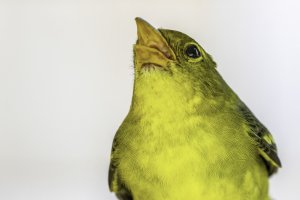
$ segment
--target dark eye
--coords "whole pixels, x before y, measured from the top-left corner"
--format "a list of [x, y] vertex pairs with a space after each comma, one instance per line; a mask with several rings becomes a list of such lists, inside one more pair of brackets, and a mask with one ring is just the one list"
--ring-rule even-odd
[[193, 44], [188, 46], [187, 47], [185, 51], [186, 55], [191, 58], [198, 58], [202, 55], [201, 54], [196, 45]]

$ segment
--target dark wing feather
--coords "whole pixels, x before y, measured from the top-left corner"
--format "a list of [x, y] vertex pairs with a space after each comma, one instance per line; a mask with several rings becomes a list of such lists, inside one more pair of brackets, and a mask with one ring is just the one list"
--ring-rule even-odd
[[281, 163], [279, 158], [277, 154], [277, 148], [275, 143], [271, 134], [265, 126], [261, 123], [259, 121], [244, 103], [240, 104], [239, 108], [249, 127], [248, 135], [256, 142], [258, 149], [258, 150], [266, 165], [269, 175], [271, 175], [276, 172], [279, 167], [281, 167]]
[[117, 163], [115, 159], [113, 157], [117, 144], [116, 139], [114, 139], [112, 147], [111, 155], [111, 159], [109, 169], [108, 180], [110, 191], [115, 193], [119, 200], [133, 200], [132, 194], [131, 193], [127, 188], [118, 175], [117, 170]]

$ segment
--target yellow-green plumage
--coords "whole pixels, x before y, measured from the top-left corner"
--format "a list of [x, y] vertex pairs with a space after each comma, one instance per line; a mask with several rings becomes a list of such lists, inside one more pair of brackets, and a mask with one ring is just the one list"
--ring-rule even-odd
[[[113, 144], [109, 177], [110, 190], [115, 192], [119, 199], [150, 200], [233, 200], [268, 200], [268, 177], [281, 165], [276, 153], [276, 146], [269, 132], [254, 116], [224, 81], [216, 70], [216, 66], [213, 60], [195, 41], [185, 34], [175, 31], [159, 29], [159, 32], [144, 21], [138, 18], [139, 38], [135, 47], [135, 74], [133, 98], [129, 113], [117, 132]], [[191, 45], [195, 45], [200, 53], [196, 59], [186, 55], [186, 49]]]

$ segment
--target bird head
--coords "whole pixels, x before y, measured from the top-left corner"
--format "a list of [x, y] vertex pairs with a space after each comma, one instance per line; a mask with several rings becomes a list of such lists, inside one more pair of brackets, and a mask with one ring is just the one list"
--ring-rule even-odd
[[[216, 64], [208, 53], [193, 39], [187, 35], [178, 31], [163, 29], [156, 29], [144, 20], [140, 18], [136, 18], [138, 40], [134, 46], [134, 65], [135, 75], [133, 101], [133, 105], [139, 104], [144, 106], [149, 105], [152, 107], [160, 107], [158, 109], [169, 108], [173, 106], [180, 107], [182, 104], [185, 109], [190, 107], [185, 105], [190, 102], [192, 108], [197, 104], [203, 104], [204, 102], [209, 106], [216, 106], [218, 98], [225, 98], [227, 86], [216, 70]], [[203, 111], [206, 107], [202, 106]]]

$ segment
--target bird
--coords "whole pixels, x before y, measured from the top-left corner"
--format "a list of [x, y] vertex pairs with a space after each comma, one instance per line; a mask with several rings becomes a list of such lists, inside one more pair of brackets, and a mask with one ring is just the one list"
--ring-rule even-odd
[[137, 29], [137, 40], [133, 47], [134, 63], [134, 78], [132, 99], [128, 114], [118, 129], [113, 140], [108, 175], [109, 189], [121, 200], [269, 200], [269, 177], [275, 173], [281, 165], [274, 140], [270, 132], [256, 117], [224, 80], [217, 70], [217, 65], [210, 54], [205, 51], [201, 45], [188, 35], [175, 30], [155, 28], [142, 18], [135, 18]]

